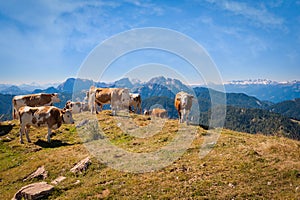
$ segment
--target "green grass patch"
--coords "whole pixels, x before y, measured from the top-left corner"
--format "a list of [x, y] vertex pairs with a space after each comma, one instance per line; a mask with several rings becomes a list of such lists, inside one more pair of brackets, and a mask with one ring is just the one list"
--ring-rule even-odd
[[[169, 165], [159, 170], [145, 173], [131, 173], [119, 171], [108, 167], [105, 162], [97, 160], [87, 149], [85, 145], [106, 138], [113, 144], [129, 152], [139, 153], [156, 151], [173, 141], [178, 133], [178, 120], [167, 120], [156, 134], [144, 138], [132, 136], [130, 131], [134, 130], [134, 126], [147, 127], [153, 120], [147, 116], [132, 114], [132, 121], [129, 122], [125, 133], [120, 121], [110, 115], [110, 111], [105, 111], [96, 116], [88, 113], [75, 116], [76, 125], [64, 125], [57, 130], [53, 131], [52, 140], [50, 144], [46, 141], [47, 128], [30, 128], [30, 137], [33, 142], [29, 144], [24, 137], [25, 144], [19, 144], [19, 128], [18, 121], [9, 133], [0, 137], [0, 199], [11, 199], [16, 191], [23, 186], [33, 182], [42, 181], [38, 179], [23, 181], [25, 177], [33, 172], [43, 164], [48, 172], [48, 176], [44, 181], [49, 183], [59, 176], [66, 176], [66, 180], [55, 186], [55, 190], [47, 199], [182, 199], [299, 199], [300, 195], [300, 142], [280, 137], [259, 135], [253, 135], [226, 130], [223, 131], [219, 139], [207, 156], [201, 159], [199, 157], [199, 150], [207, 131], [195, 126], [195, 137], [193, 142], [181, 157]], [[91, 157], [92, 163], [84, 173], [75, 175], [69, 171], [76, 163], [87, 156]], [[76, 127], [80, 123], [95, 123], [90, 126], [83, 125]], [[102, 132], [97, 131], [100, 126]]]

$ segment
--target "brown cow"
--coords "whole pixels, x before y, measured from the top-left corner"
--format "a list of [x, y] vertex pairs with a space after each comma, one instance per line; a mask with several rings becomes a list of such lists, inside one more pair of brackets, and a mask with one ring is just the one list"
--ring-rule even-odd
[[53, 106], [46, 106], [34, 107], [24, 106], [19, 109], [20, 123], [20, 143], [23, 143], [22, 133], [23, 135], [24, 131], [28, 142], [31, 142], [28, 133], [31, 125], [36, 127], [47, 126], [48, 130], [47, 141], [50, 142], [51, 130], [53, 129], [57, 129], [64, 123], [69, 124], [73, 124], [74, 122], [73, 118], [72, 117], [72, 113], [68, 110], [63, 110]]
[[192, 99], [195, 98], [191, 95], [185, 92], [180, 92], [175, 95], [175, 100], [174, 104], [176, 109], [177, 109], [179, 118], [179, 122], [182, 123], [185, 121], [187, 122], [189, 113], [191, 109], [192, 105]]
[[18, 111], [20, 107], [25, 106], [35, 107], [38, 106], [52, 106], [54, 102], [55, 103], [61, 102], [60, 101], [60, 100], [57, 93], [50, 94], [44, 93], [39, 93], [41, 94], [36, 94], [22, 95], [16, 96], [12, 99], [12, 103], [13, 109], [12, 108], [13, 114], [12, 112], [13, 119], [18, 119]]
[[166, 118], [168, 117], [167, 111], [165, 109], [155, 108], [150, 111], [151, 115], [151, 116], [155, 117]]
[[129, 110], [132, 111], [132, 107], [131, 109], [132, 105], [134, 109], [134, 113], [138, 113], [139, 111], [140, 115], [142, 113], [141, 102], [141, 97], [139, 93], [129, 93], [130, 97], [129, 106]]
[[96, 113], [97, 114], [98, 114], [97, 105], [100, 106], [100, 112], [102, 109], [104, 104], [111, 104], [112, 114], [112, 115], [116, 115], [117, 110], [128, 108], [129, 104], [129, 91], [128, 89], [118, 88], [96, 88], [92, 86], [87, 94], [88, 94], [88, 103], [92, 113], [93, 113], [95, 109]]

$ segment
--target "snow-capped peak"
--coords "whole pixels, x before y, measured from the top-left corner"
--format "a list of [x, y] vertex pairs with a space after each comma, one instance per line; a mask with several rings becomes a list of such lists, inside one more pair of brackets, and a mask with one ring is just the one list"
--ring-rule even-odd
[[278, 84], [279, 82], [274, 81], [266, 79], [250, 79], [246, 80], [234, 80], [226, 82], [224, 83], [227, 84], [243, 85], [252, 85], [254, 84], [259, 85], [263, 85]]

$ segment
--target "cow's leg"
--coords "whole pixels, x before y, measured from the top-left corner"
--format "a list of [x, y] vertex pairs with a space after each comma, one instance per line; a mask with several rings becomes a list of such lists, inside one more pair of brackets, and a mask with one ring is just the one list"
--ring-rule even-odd
[[25, 134], [28, 142], [31, 143], [31, 141], [29, 137], [29, 131], [30, 125], [27, 125], [25, 128]]
[[185, 122], [187, 122], [187, 110], [185, 109], [183, 109], [183, 112], [182, 123]]
[[191, 111], [187, 110], [186, 111], [186, 124], [189, 125], [189, 118], [188, 120], [189, 112]]
[[179, 122], [180, 124], [181, 122], [182, 115], [181, 117], [181, 111], [178, 110]]
[[89, 107], [92, 115], [94, 112], [94, 107], [95, 105], [93, 103], [89, 103]]
[[97, 115], [98, 113], [97, 104], [98, 103], [94, 102], [94, 108]]
[[13, 113], [12, 111], [13, 119], [17, 119], [16, 116], [16, 110], [13, 106]]
[[20, 143], [23, 144], [24, 144], [22, 135], [25, 130], [25, 125], [22, 125], [20, 128]]
[[51, 128], [48, 127], [48, 131], [47, 138], [48, 143], [52, 142], [51, 141], [51, 132], [52, 134]]
[[114, 107], [112, 107], [112, 115], [115, 116], [116, 116], [116, 108]]
[[96, 114], [99, 114], [98, 109], [98, 105], [100, 108], [100, 113], [102, 111], [103, 107], [103, 105], [101, 104], [95, 103], [95, 106]]

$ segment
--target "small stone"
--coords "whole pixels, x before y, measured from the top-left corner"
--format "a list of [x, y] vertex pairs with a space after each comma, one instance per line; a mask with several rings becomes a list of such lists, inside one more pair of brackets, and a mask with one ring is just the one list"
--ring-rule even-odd
[[67, 178], [63, 176], [60, 176], [58, 177], [50, 183], [52, 183], [52, 184], [56, 185], [60, 183], [61, 182]]
[[81, 173], [86, 170], [87, 170], [88, 166], [91, 164], [90, 158], [88, 157], [82, 160], [73, 167], [70, 171], [74, 173]]
[[270, 181], [268, 181], [267, 184], [269, 186], [273, 183]]
[[24, 179], [22, 180], [25, 181], [35, 178], [41, 179], [45, 180], [43, 179], [47, 178], [48, 172], [46, 171], [44, 166], [39, 167], [35, 172], [34, 172], [28, 176]]
[[74, 185], [78, 185], [80, 182], [80, 180], [76, 180], [76, 183], [75, 181]]
[[233, 185], [235, 184], [230, 183], [227, 185], [232, 188], [236, 187]]
[[105, 198], [109, 196], [110, 192], [110, 190], [108, 189], [106, 189], [102, 191], [102, 193], [101, 198]]
[[76, 126], [76, 128], [79, 128], [83, 126], [89, 122], [89, 120], [87, 119], [82, 120], [80, 123], [79, 122]]
[[14, 200], [27, 199], [35, 200], [38, 199], [43, 199], [50, 194], [53, 190], [54, 186], [50, 185], [45, 182], [40, 182], [31, 184], [28, 185], [23, 187], [16, 193], [12, 199]]

